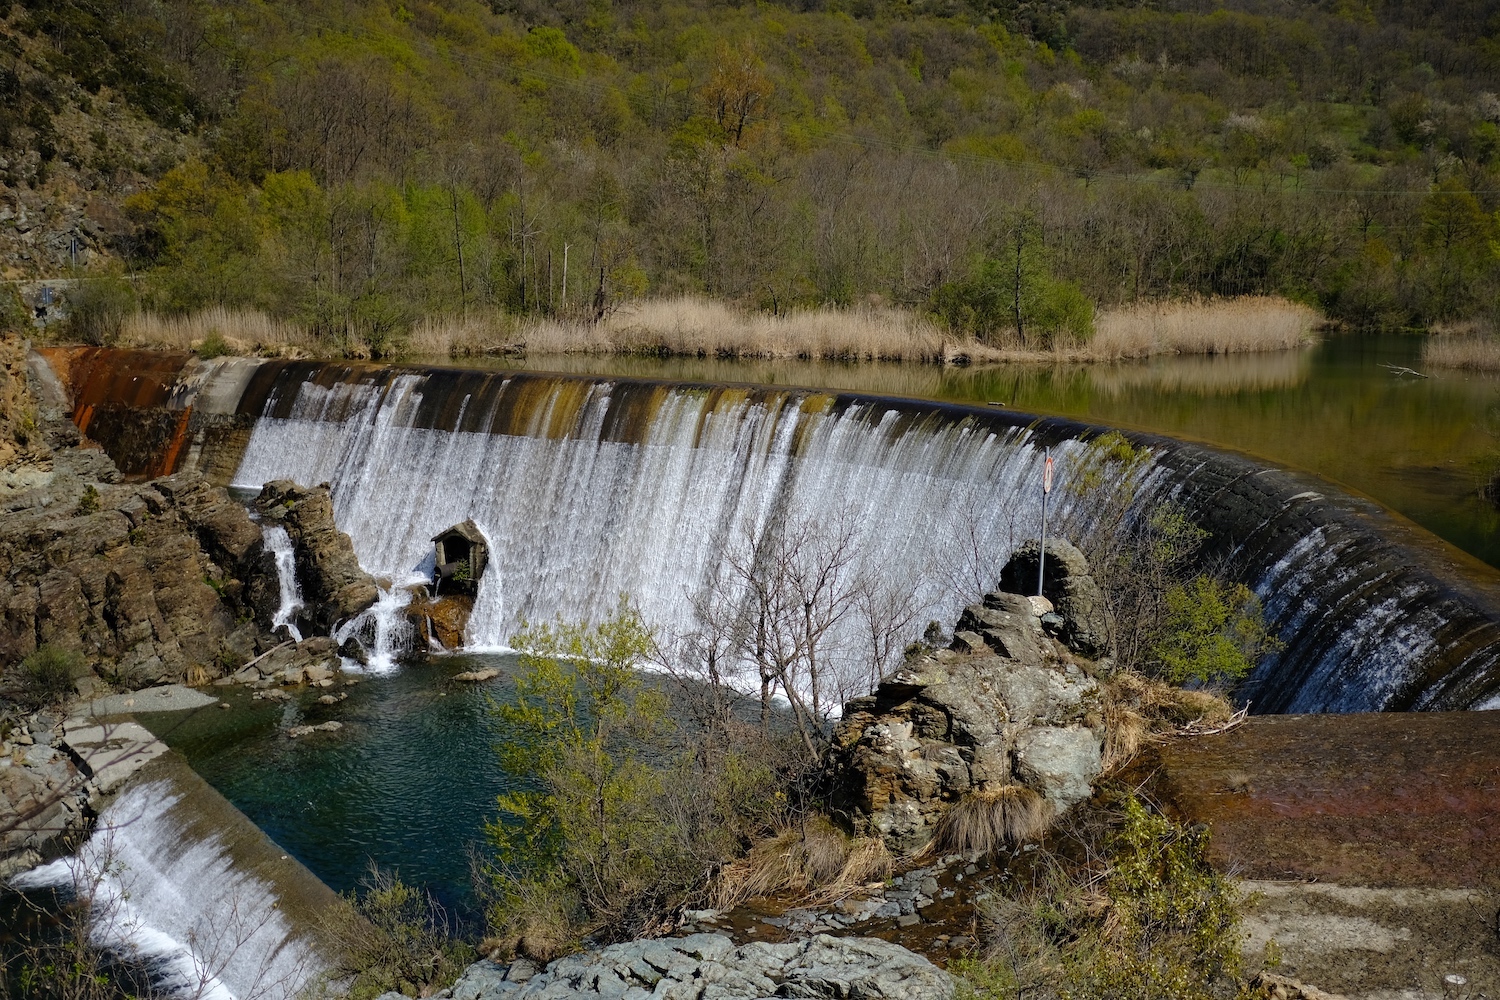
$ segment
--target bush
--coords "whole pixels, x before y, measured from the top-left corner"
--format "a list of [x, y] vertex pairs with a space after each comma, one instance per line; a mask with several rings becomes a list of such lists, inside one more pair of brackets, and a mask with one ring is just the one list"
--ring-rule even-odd
[[215, 358], [232, 354], [232, 349], [221, 332], [216, 329], [211, 329], [200, 343], [196, 350], [198, 357], [203, 360], [210, 360]]
[[[795, 729], [766, 729], [738, 720], [732, 710], [710, 711], [686, 729], [673, 718], [666, 690], [676, 690], [687, 717], [700, 690], [690, 681], [645, 681], [634, 665], [656, 649], [655, 638], [624, 597], [614, 613], [600, 624], [527, 625], [510, 642], [521, 653], [513, 700], [493, 707], [506, 731], [496, 751], [514, 790], [498, 797], [499, 817], [486, 828], [495, 852], [481, 871], [496, 947], [547, 961], [588, 935], [622, 940], [649, 932], [680, 907], [742, 892], [766, 877], [780, 886], [788, 872], [768, 873], [756, 864], [729, 866], [752, 842], [773, 833], [801, 842], [809, 828], [792, 808], [787, 775], [805, 766]], [[829, 865], [848, 878], [885, 863], [860, 842], [818, 834], [807, 842], [821, 861], [797, 866], [796, 888], [823, 878]]]
[[1175, 684], [1239, 681], [1251, 671], [1259, 657], [1282, 646], [1267, 630], [1261, 601], [1246, 587], [1201, 574], [1185, 584], [1175, 584], [1165, 595], [1166, 612], [1163, 635], [1154, 648], [1154, 673]]
[[137, 310], [137, 298], [134, 288], [121, 276], [99, 276], [80, 280], [67, 294], [68, 308], [67, 331], [73, 337], [91, 346], [108, 346], [118, 339], [126, 319]]
[[30, 703], [39, 706], [56, 704], [65, 700], [75, 692], [75, 678], [80, 674], [84, 666], [83, 657], [78, 653], [49, 644], [41, 646], [21, 662], [20, 671], [24, 695]]
[[[1106, 824], [1081, 827], [1075, 842], [1060, 843], [1055, 853], [1042, 852], [1030, 884], [993, 897], [982, 910], [991, 941], [987, 955], [949, 966], [960, 976], [960, 997], [1014, 997], [1022, 992], [1075, 998], [1170, 997], [1191, 1000], [1248, 995], [1236, 982], [1241, 965], [1238, 929], [1241, 896], [1231, 880], [1217, 873], [1208, 862], [1209, 835], [1205, 827], [1185, 828], [1148, 809], [1141, 800], [1130, 794]], [[1089, 859], [1076, 865], [1065, 859], [1074, 855]]]
[[345, 895], [348, 906], [329, 910], [324, 924], [338, 947], [339, 971], [352, 979], [347, 993], [351, 1000], [366, 1000], [394, 990], [410, 996], [425, 996], [451, 982], [475, 956], [471, 948], [453, 939], [444, 911], [428, 893], [402, 882], [398, 872], [383, 869], [372, 863], [357, 889]]

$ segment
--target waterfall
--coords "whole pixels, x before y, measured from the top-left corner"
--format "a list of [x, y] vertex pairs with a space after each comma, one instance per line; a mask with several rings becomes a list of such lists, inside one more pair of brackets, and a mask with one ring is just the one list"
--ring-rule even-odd
[[[1079, 538], [1094, 530], [1096, 512], [1066, 488], [1085, 441], [1102, 428], [972, 407], [771, 387], [714, 386], [513, 373], [273, 361], [213, 376], [176, 402], [203, 416], [202, 468], [234, 468], [233, 484], [254, 489], [273, 477], [332, 484], [336, 515], [366, 569], [393, 582], [389, 596], [358, 625], [394, 651], [404, 585], [431, 572], [430, 536], [469, 518], [487, 535], [493, 553], [466, 631], [469, 649], [501, 649], [523, 621], [597, 619], [628, 592], [648, 620], [675, 634], [691, 628], [694, 604], [721, 588], [745, 559], [762, 559], [777, 532], [843, 540], [852, 556], [847, 570], [910, 602], [917, 633], [928, 619], [951, 623], [959, 607], [988, 587], [1013, 548], [1038, 532], [1040, 445], [1051, 445], [1059, 463], [1059, 531]], [[1257, 710], [1291, 712], [1471, 707], [1500, 699], [1500, 582], [1492, 570], [1455, 561], [1453, 552], [1375, 505], [1307, 475], [1264, 466], [1250, 458], [1170, 439], [1130, 435], [1152, 455], [1132, 511], [1141, 516], [1172, 500], [1210, 532], [1209, 552], [1260, 595], [1285, 649], [1266, 659], [1242, 690]], [[861, 655], [860, 624], [851, 613], [840, 622], [838, 644]]]
[[203, 833], [202, 813], [176, 808], [195, 792], [167, 779], [130, 786], [99, 816], [94, 833], [76, 854], [48, 863], [14, 878], [10, 885], [19, 890], [53, 889], [88, 906], [91, 942], [118, 959], [145, 968], [162, 995], [182, 1000], [291, 1000], [314, 982], [325, 968], [312, 943], [292, 929], [273, 888], [240, 864], [216, 833]]
[[[359, 560], [370, 572], [399, 582], [424, 578], [431, 564], [431, 536], [471, 517], [490, 540], [492, 554], [467, 631], [469, 648], [501, 649], [525, 619], [598, 619], [629, 593], [647, 620], [672, 631], [688, 629], [692, 600], [729, 573], [725, 560], [772, 524], [840, 522], [860, 572], [914, 596], [919, 630], [929, 620], [952, 622], [961, 606], [993, 584], [1012, 547], [1036, 532], [1040, 456], [1025, 428], [988, 428], [963, 420], [923, 419], [880, 405], [834, 406], [833, 398], [803, 393], [759, 393], [563, 382], [544, 395], [534, 382], [505, 381], [485, 393], [453, 401], [452, 430], [420, 425], [426, 379], [407, 373], [388, 383], [301, 384], [285, 413], [258, 420], [234, 480], [250, 487], [276, 477], [332, 484], [337, 522], [351, 532]], [[508, 411], [522, 433], [490, 433], [497, 416]], [[856, 624], [848, 620], [843, 648], [858, 648]]]
[[265, 547], [273, 554], [278, 575], [279, 591], [279, 606], [272, 620], [273, 629], [285, 625], [294, 639], [301, 641], [303, 637], [295, 623], [296, 612], [302, 608], [303, 602], [299, 584], [296, 576], [295, 553], [289, 536], [284, 527], [277, 525], [264, 525], [262, 529]]

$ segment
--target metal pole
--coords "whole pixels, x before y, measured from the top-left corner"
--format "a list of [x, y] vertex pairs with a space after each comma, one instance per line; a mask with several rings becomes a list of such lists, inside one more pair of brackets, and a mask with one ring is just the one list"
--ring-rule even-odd
[[1048, 497], [1050, 490], [1049, 474], [1050, 458], [1050, 447], [1045, 450], [1043, 486], [1041, 540], [1039, 555], [1038, 588], [1038, 596], [1043, 596], [1043, 589], [1045, 558], [1045, 545], [1047, 534], [1047, 519]]

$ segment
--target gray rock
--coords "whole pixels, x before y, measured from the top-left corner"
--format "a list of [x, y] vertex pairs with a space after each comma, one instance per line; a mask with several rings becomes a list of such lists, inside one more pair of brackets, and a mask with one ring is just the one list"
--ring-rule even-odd
[[1016, 773], [1028, 785], [1043, 790], [1045, 797], [1065, 808], [1090, 797], [1093, 782], [1102, 769], [1102, 745], [1098, 736], [1091, 730], [1081, 727], [1031, 729], [1021, 734], [1016, 741]]

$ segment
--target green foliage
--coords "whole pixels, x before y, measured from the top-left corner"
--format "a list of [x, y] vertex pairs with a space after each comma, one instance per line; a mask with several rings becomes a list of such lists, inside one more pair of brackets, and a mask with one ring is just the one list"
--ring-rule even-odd
[[393, 991], [421, 997], [449, 983], [475, 958], [472, 948], [453, 938], [444, 911], [427, 892], [404, 882], [397, 871], [384, 869], [372, 864], [357, 888], [344, 896], [347, 906], [330, 908], [323, 916], [325, 930], [337, 945], [338, 970], [351, 979], [347, 995], [353, 1000], [366, 1000]]
[[99, 491], [93, 484], [88, 484], [80, 497], [75, 513], [81, 515], [96, 513], [101, 507], [101, 497]]
[[663, 790], [663, 769], [643, 755], [667, 747], [670, 725], [661, 693], [642, 684], [634, 667], [653, 649], [653, 636], [623, 596], [614, 614], [598, 624], [526, 624], [510, 643], [521, 655], [513, 700], [494, 709], [506, 728], [506, 738], [496, 747], [501, 767], [519, 787], [498, 797], [499, 818], [486, 827], [498, 861], [493, 877], [500, 900], [490, 915], [497, 932], [518, 938], [534, 932], [525, 900], [549, 897], [566, 921], [565, 935], [604, 921], [616, 932], [632, 927], [658, 904], [663, 881], [671, 877], [676, 836], [668, 818], [655, 808]]
[[1045, 247], [1041, 245], [1039, 224], [1028, 216], [1015, 219], [996, 248], [976, 260], [967, 278], [940, 286], [935, 297], [936, 312], [953, 328], [995, 343], [1002, 331], [1012, 331], [1025, 346], [1048, 346], [1059, 333], [1078, 341], [1092, 336], [1094, 308], [1077, 283], [1053, 276]]
[[98, 346], [107, 346], [117, 341], [125, 320], [138, 308], [136, 293], [130, 282], [120, 275], [104, 274], [82, 279], [67, 291], [68, 314], [67, 323], [69, 335], [88, 344]]
[[75, 680], [84, 670], [84, 659], [79, 653], [46, 643], [23, 659], [19, 670], [23, 696], [30, 704], [41, 706], [57, 704], [64, 701], [74, 693]]
[[[165, 0], [147, 5], [27, 0], [10, 22], [23, 57], [0, 73], [0, 146], [27, 153], [8, 157], [7, 185], [41, 181], [52, 162], [82, 157], [56, 126], [107, 88], [163, 126], [193, 137], [203, 161], [134, 163], [160, 181], [129, 200], [129, 251], [153, 310], [245, 305], [309, 323], [336, 349], [398, 357], [412, 316], [491, 310], [588, 316], [620, 296], [701, 292], [774, 308], [880, 299], [936, 311], [957, 328], [989, 336], [1009, 330], [1035, 344], [1089, 335], [1093, 304], [1188, 295], [1293, 294], [1356, 322], [1410, 323], [1476, 314], [1500, 292], [1492, 198], [1500, 173], [1500, 110], [1492, 99], [1495, 44], [1466, 3], [1415, 15], [1397, 5], [1284, 5], [1269, 13], [1245, 0], [1206, 6], [1081, 3], [834, 4], [588, 3], [257, 5]], [[114, 131], [94, 129], [100, 173], [134, 159]]]
[[1167, 591], [1164, 633], [1152, 651], [1157, 662], [1154, 672], [1172, 683], [1236, 682], [1249, 673], [1260, 656], [1280, 648], [1280, 642], [1268, 633], [1261, 602], [1247, 587], [1200, 575], [1184, 584], [1174, 585]]
[[21, 298], [17, 286], [8, 283], [0, 286], [0, 333], [22, 332], [31, 326], [30, 312]]
[[1111, 833], [1087, 855], [1092, 863], [1080, 868], [1056, 856], [1028, 886], [991, 902], [986, 913], [995, 939], [988, 957], [966, 959], [949, 967], [960, 976], [958, 997], [1014, 999], [1036, 990], [1077, 1000], [1170, 997], [1188, 1000], [1251, 995], [1237, 979], [1242, 963], [1238, 931], [1241, 896], [1231, 880], [1217, 873], [1208, 862], [1209, 836], [1206, 827], [1184, 828], [1149, 810], [1137, 797], [1127, 796]]
[[231, 354], [232, 350], [222, 333], [216, 329], [211, 329], [197, 348], [196, 352], [200, 359], [207, 360]]

